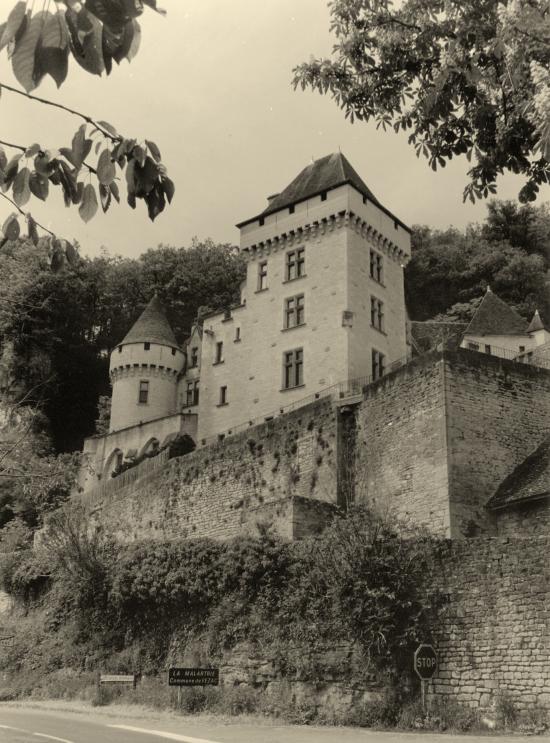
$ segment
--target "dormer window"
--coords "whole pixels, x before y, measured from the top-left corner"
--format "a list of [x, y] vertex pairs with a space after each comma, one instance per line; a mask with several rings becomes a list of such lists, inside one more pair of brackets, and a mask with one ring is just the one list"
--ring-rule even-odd
[[198, 365], [198, 347], [192, 347], [191, 351], [191, 355], [190, 364], [191, 368], [196, 368]]
[[145, 351], [149, 351], [150, 349], [150, 342], [144, 342], [144, 349]]

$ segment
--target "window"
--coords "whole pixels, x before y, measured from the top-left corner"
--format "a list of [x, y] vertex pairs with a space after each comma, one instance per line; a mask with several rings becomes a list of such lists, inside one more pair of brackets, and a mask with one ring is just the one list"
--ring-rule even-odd
[[173, 348], [171, 350], [172, 355], [175, 356], [176, 354], [176, 350], [177, 349]]
[[198, 347], [194, 347], [191, 350], [190, 368], [196, 368], [198, 365]]
[[122, 351], [122, 345], [119, 345], [118, 348], [118, 352], [121, 353]]
[[519, 347], [519, 352], [521, 353], [525, 352], [525, 346], [521, 345]]
[[305, 304], [304, 295], [301, 294], [294, 297], [289, 298], [285, 300], [284, 328], [286, 329], [299, 326], [305, 323]]
[[289, 389], [303, 385], [303, 349], [297, 349], [283, 353], [283, 389]]
[[371, 297], [371, 325], [378, 330], [382, 332], [384, 331], [384, 322], [383, 302], [374, 297]]
[[224, 342], [220, 341], [216, 343], [215, 355], [215, 359], [214, 364], [218, 364], [223, 362], [223, 343]]
[[259, 220], [259, 226], [263, 226], [265, 222], [265, 218], [264, 217], [260, 217]]
[[326, 201], [327, 199], [327, 192], [325, 191], [324, 190], [321, 194], [321, 201]]
[[149, 381], [142, 380], [139, 384], [139, 403], [145, 404], [148, 402], [149, 386]]
[[486, 344], [484, 348], [486, 354], [491, 354], [491, 346], [487, 344]]
[[258, 286], [257, 290], [262, 291], [268, 288], [267, 285], [267, 261], [261, 261], [258, 266]]
[[479, 351], [479, 344], [472, 342], [468, 342], [467, 346], [469, 350], [478, 351]]
[[372, 249], [370, 252], [370, 275], [373, 279], [379, 283], [383, 283], [383, 267], [382, 256]]
[[150, 342], [144, 342], [144, 350], [146, 351], [150, 350]]
[[220, 387], [219, 401], [219, 405], [226, 405], [227, 403], [227, 386]]
[[298, 249], [291, 251], [286, 254], [286, 280], [289, 281], [301, 277], [305, 275], [305, 248], [298, 248]]
[[294, 214], [295, 210], [295, 205], [290, 205], [289, 208], [289, 214]]
[[198, 380], [187, 383], [186, 402], [186, 407], [198, 405], [199, 401], [199, 381]]
[[385, 371], [385, 355], [378, 351], [374, 349], [372, 351], [372, 376], [373, 380], [380, 379], [384, 375]]
[[240, 327], [236, 327], [235, 330], [235, 342], [237, 342], [241, 340], [241, 331]]

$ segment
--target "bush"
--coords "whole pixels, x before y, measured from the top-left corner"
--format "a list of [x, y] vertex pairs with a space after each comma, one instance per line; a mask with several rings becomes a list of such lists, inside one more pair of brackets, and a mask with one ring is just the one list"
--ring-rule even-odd
[[518, 719], [518, 711], [516, 707], [512, 696], [506, 692], [502, 692], [497, 696], [495, 704], [495, 712], [499, 727], [510, 728], [514, 727]]

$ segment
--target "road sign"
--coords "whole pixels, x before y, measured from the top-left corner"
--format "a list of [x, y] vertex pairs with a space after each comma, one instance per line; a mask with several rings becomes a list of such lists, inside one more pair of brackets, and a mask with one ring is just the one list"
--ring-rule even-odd
[[168, 672], [168, 682], [169, 686], [194, 686], [219, 685], [219, 668], [187, 668], [171, 667]]
[[414, 654], [414, 669], [421, 680], [428, 680], [433, 677], [437, 669], [437, 655], [433, 647], [427, 644], [420, 644]]

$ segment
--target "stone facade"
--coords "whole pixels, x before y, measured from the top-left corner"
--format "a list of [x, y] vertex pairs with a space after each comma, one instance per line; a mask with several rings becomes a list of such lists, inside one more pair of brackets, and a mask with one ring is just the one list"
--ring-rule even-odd
[[453, 700], [475, 707], [490, 708], [499, 694], [509, 693], [518, 709], [536, 707], [550, 709], [550, 570], [547, 557], [550, 546], [550, 536], [546, 535], [534, 538], [481, 538], [453, 542], [441, 551], [439, 568], [440, 586], [448, 597], [447, 609], [436, 630], [436, 640], [439, 656], [439, 667], [432, 686], [432, 692], [437, 695], [452, 695]]
[[337, 415], [329, 400], [322, 400], [273, 422], [257, 426], [217, 444], [199, 449], [185, 456], [170, 460], [167, 465], [112, 493], [105, 489], [83, 497], [90, 507], [92, 517], [98, 525], [104, 524], [122, 541], [149, 538], [166, 539], [192, 537], [230, 538], [244, 531], [253, 531], [258, 523], [271, 523], [282, 536], [291, 540], [322, 529], [336, 502], [337, 485], [336, 472]]

